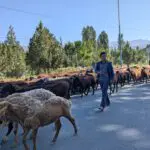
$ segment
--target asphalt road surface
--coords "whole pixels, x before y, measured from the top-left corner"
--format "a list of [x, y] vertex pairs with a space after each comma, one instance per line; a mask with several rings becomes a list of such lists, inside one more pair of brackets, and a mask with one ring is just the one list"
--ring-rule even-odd
[[[106, 111], [101, 113], [94, 110], [99, 107], [101, 96], [101, 90], [96, 91], [95, 95], [84, 96], [82, 99], [78, 96], [72, 98], [73, 105], [72, 106], [72, 113], [76, 120], [77, 125], [79, 130], [78, 132], [78, 136], [73, 136], [73, 130], [72, 126], [68, 120], [62, 118], [62, 127], [56, 144], [52, 145], [51, 142], [52, 137], [54, 134], [53, 125], [50, 125], [39, 130], [37, 140], [37, 149], [40, 150], [150, 150], [150, 84], [145, 85], [139, 85], [132, 87], [121, 89], [119, 93], [115, 94], [110, 97], [111, 101], [111, 107]], [[11, 134], [8, 143], [2, 146], [1, 150], [9, 150], [13, 142], [13, 134]], [[19, 144], [16, 150], [23, 150], [22, 139], [21, 135], [19, 133]], [[0, 141], [2, 136], [7, 131], [4, 129], [0, 131]], [[27, 142], [32, 150], [32, 141], [28, 140]], [[20, 133], [22, 132], [20, 129]]]

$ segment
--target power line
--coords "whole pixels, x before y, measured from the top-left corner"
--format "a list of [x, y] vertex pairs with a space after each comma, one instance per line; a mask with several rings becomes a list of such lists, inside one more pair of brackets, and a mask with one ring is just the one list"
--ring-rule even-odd
[[0, 4], [0, 8], [3, 9], [11, 11], [23, 13], [32, 15], [41, 16], [45, 17], [50, 18], [50, 16], [45, 14], [38, 13], [34, 12], [30, 12], [19, 9], [15, 8], [5, 7], [7, 6], [1, 6]]

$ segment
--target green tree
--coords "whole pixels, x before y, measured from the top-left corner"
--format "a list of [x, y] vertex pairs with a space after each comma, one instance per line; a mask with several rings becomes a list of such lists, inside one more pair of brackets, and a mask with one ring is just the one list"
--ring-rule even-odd
[[74, 57], [76, 62], [76, 66], [78, 66], [80, 64], [80, 60], [81, 56], [80, 55], [80, 51], [82, 46], [82, 42], [80, 41], [75, 41], [74, 44], [76, 53]]
[[119, 39], [119, 34], [118, 37], [118, 49], [120, 49], [119, 45], [121, 44], [121, 48], [123, 49], [126, 43], [125, 42], [123, 36], [123, 34], [120, 34], [120, 42]]
[[98, 48], [108, 49], [109, 47], [109, 43], [108, 34], [104, 31], [102, 31], [98, 37], [97, 42]]
[[79, 54], [80, 58], [79, 56], [80, 64], [81, 65], [88, 66], [92, 66], [90, 65], [92, 64], [94, 59], [95, 53], [94, 54], [95, 48], [93, 46], [93, 42], [91, 41], [87, 42], [83, 42], [81, 47], [80, 50]]
[[27, 59], [26, 59], [28, 63], [31, 67], [32, 70], [36, 72], [36, 74], [39, 74], [41, 72], [46, 72], [50, 70], [50, 69], [54, 69], [60, 66], [61, 66], [62, 57], [61, 52], [62, 52], [61, 43], [57, 41], [53, 34], [49, 32], [49, 30], [45, 27], [44, 27], [42, 22], [40, 21], [39, 25], [37, 27], [35, 32], [33, 36], [30, 40], [29, 47], [29, 51], [27, 55]]
[[82, 41], [84, 42], [87, 41], [85, 42], [90, 41], [91, 41], [95, 42], [96, 40], [96, 32], [94, 28], [92, 27], [94, 26], [85, 26], [87, 27], [83, 27], [82, 32]]
[[130, 65], [132, 63], [133, 59], [133, 51], [131, 47], [130, 46], [129, 42], [127, 42], [123, 48], [122, 51], [123, 51], [122, 56], [123, 54], [123, 62], [128, 65]]
[[9, 26], [9, 29], [7, 35], [7, 39], [5, 41], [6, 44], [11, 45], [16, 45], [20, 43], [17, 41], [16, 40], [16, 36], [14, 30], [15, 29], [11, 26]]
[[49, 61], [49, 65], [51, 69], [55, 69], [59, 67], [63, 67], [63, 62], [65, 54], [65, 53], [62, 47], [61, 48], [61, 43], [60, 43], [54, 38], [52, 38], [48, 53], [50, 54], [48, 54], [49, 58], [48, 56]]
[[87, 26], [83, 28], [82, 33], [82, 46], [81, 46], [78, 59], [80, 60], [80, 65], [91, 65], [93, 62], [94, 58], [96, 54], [96, 33], [95, 29], [91, 26]]
[[25, 68], [26, 70], [25, 58], [25, 54], [22, 47], [21, 47], [19, 43], [16, 39], [15, 33], [13, 28], [11, 25], [7, 34], [7, 40], [6, 38], [5, 43], [1, 44], [1, 54], [0, 58], [1, 60], [0, 65], [2, 66], [1, 71], [7, 76], [12, 76], [19, 77], [24, 74]]
[[80, 41], [75, 41], [74, 44], [76, 52], [79, 53], [80, 49], [82, 45], [82, 42]]
[[147, 60], [147, 56], [146, 53], [147, 55], [146, 50], [142, 49], [135, 49], [134, 52], [135, 50], [134, 54], [135, 52], [135, 56], [134, 60], [135, 58], [134, 62], [137, 64], [145, 64]]
[[48, 69], [48, 61], [47, 63], [48, 52], [50, 40], [50, 37], [49, 32], [47, 28], [43, 27], [43, 23], [41, 22], [40, 22], [33, 36], [30, 40], [29, 47], [29, 51], [27, 56], [27, 60], [28, 64], [30, 64], [32, 70], [36, 72], [36, 73], [40, 73], [42, 70], [42, 68], [45, 72], [47, 67]]
[[0, 43], [0, 55], [1, 53], [0, 58], [0, 72], [4, 75], [8, 69], [7, 70], [8, 66], [7, 67], [8, 63], [7, 65], [8, 62], [7, 53], [7, 49], [6, 44], [2, 43]]
[[79, 63], [79, 61], [78, 61], [80, 57], [80, 50], [82, 45], [81, 41], [76, 41], [73, 43], [69, 42], [65, 44], [64, 48], [65, 52], [65, 53], [68, 58], [67, 61], [68, 59], [68, 64], [71, 66], [77, 66]]
[[64, 49], [67, 56], [71, 59], [72, 55], [73, 55], [77, 52], [75, 52], [75, 47], [74, 43], [69, 42], [65, 44]]

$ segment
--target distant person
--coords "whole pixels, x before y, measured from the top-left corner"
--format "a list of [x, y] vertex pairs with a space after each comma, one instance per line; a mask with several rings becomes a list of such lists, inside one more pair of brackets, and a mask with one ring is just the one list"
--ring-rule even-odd
[[111, 62], [107, 61], [107, 57], [106, 52], [102, 52], [100, 53], [101, 61], [96, 64], [95, 71], [97, 74], [98, 80], [99, 80], [102, 92], [102, 98], [101, 103], [99, 109], [101, 112], [105, 109], [104, 108], [109, 106], [110, 104], [110, 102], [107, 91], [108, 89], [109, 83], [113, 81], [114, 76], [114, 72], [113, 67]]

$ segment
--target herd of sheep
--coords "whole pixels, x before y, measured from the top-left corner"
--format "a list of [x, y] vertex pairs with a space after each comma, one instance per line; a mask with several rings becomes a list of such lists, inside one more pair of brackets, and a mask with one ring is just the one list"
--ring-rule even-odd
[[[75, 136], [77, 133], [77, 127], [74, 119], [71, 114], [71, 106], [70, 95], [72, 94], [81, 93], [82, 98], [83, 94], [87, 95], [92, 86], [93, 91], [93, 95], [95, 90], [98, 86], [98, 81], [95, 74], [91, 71], [88, 71], [84, 74], [74, 75], [68, 78], [60, 79], [52, 81], [47, 80], [43, 79], [38, 81], [31, 84], [22, 83], [17, 85], [18, 84], [1, 84], [0, 97], [0, 124], [7, 122], [8, 130], [6, 134], [2, 139], [2, 144], [5, 143], [8, 139], [9, 134], [13, 131], [15, 136], [13, 146], [16, 147], [18, 142], [17, 133], [18, 135], [18, 125], [22, 126], [23, 132], [23, 140], [22, 140], [25, 150], [29, 150], [26, 140], [31, 129], [32, 131], [30, 138], [32, 139], [33, 143], [33, 150], [36, 150], [36, 141], [37, 133], [39, 128], [53, 123], [55, 124], [55, 135], [53, 138], [52, 142], [56, 142], [61, 127], [61, 123], [60, 118], [63, 117], [67, 118], [73, 126]], [[114, 69], [115, 75], [114, 79], [112, 83], [110, 83], [110, 93], [118, 90], [119, 83], [122, 87], [126, 83], [141, 81], [147, 81], [150, 77], [150, 67], [145, 67], [141, 68], [137, 66], [133, 67], [120, 69], [116, 68]]]

